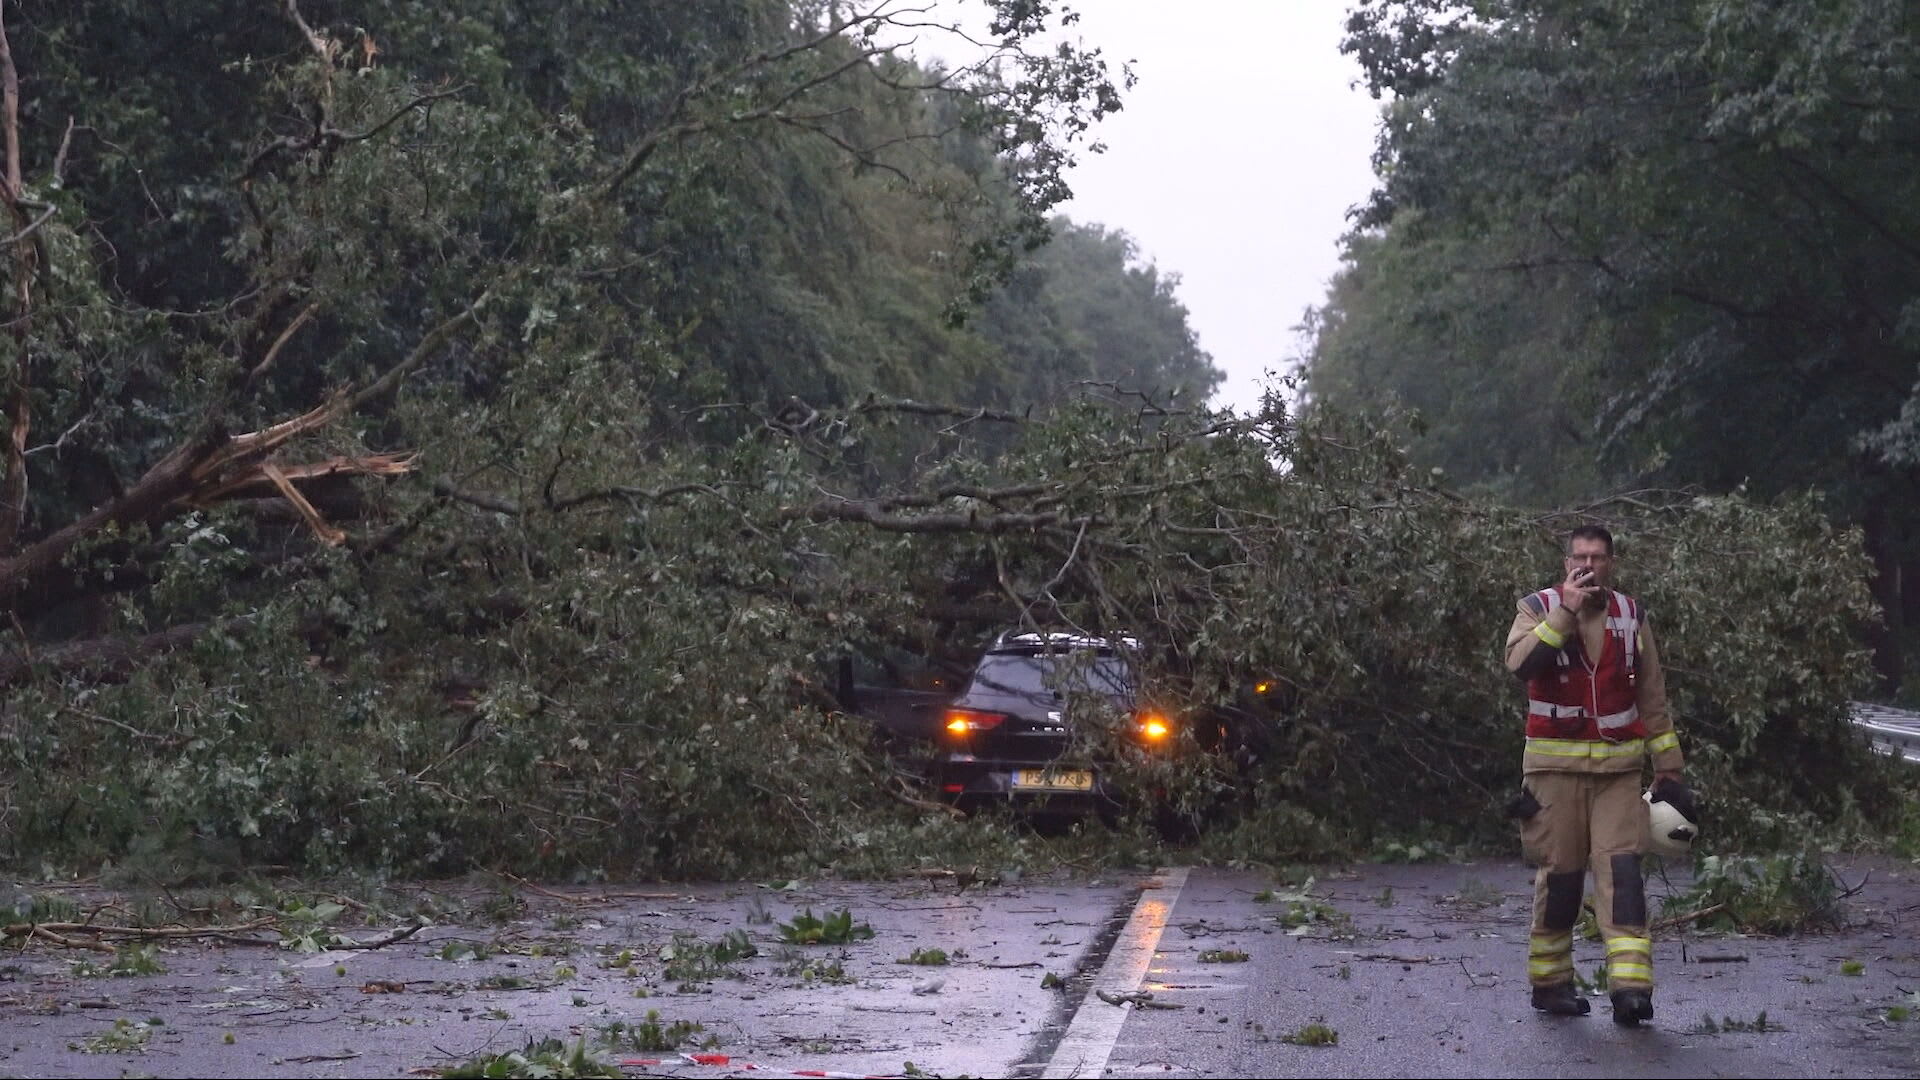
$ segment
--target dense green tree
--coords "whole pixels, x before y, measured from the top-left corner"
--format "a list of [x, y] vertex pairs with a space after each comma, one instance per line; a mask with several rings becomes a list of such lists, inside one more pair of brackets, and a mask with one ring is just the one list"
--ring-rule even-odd
[[1135, 243], [1122, 231], [1057, 220], [1052, 240], [993, 297], [982, 318], [982, 332], [1009, 361], [1001, 372], [1002, 388], [984, 384], [975, 388], [976, 400], [1010, 392], [1013, 402], [1056, 402], [1084, 392], [1086, 382], [1101, 382], [1139, 391], [1164, 404], [1198, 405], [1208, 401], [1223, 376], [1200, 345], [1175, 294], [1179, 277], [1142, 263]]
[[1914, 557], [1916, 474], [1908, 454], [1920, 343], [1910, 331], [1920, 294], [1920, 218], [1915, 217], [1920, 104], [1910, 77], [1920, 39], [1911, 5], [1881, 0], [1765, 6], [1708, 0], [1680, 3], [1515, 0], [1459, 5], [1396, 0], [1355, 6], [1348, 44], [1387, 103], [1378, 156], [1380, 183], [1349, 247], [1350, 272], [1318, 320], [1323, 331], [1308, 363], [1309, 383], [1325, 400], [1394, 397], [1421, 405], [1434, 435], [1420, 453], [1466, 480], [1492, 482], [1534, 500], [1596, 494], [1613, 485], [1699, 485], [1711, 490], [1824, 490], [1843, 519], [1864, 522], [1880, 568], [1879, 599], [1897, 624]]
[[[685, 438], [687, 410], [715, 400], [846, 399], [871, 392], [936, 397], [993, 387], [996, 351], [953, 317], [1005, 273], [1013, 252], [1043, 239], [1072, 141], [1119, 100], [1096, 52], [1027, 48], [1056, 18], [1047, 4], [991, 4], [997, 47], [967, 68], [927, 71], [898, 52], [918, 13], [739, 0], [616, 11], [598, 3], [445, 9], [421, 4], [98, 3], [10, 6], [10, 72], [26, 73], [8, 128], [20, 238], [8, 268], [16, 293], [3, 540], [31, 542], [0, 565], [0, 587], [43, 616], [77, 595], [121, 594], [151, 575], [121, 540], [111, 589], [49, 569], [104, 526], [163, 523], [210, 494], [265, 493], [264, 444], [228, 435], [304, 416], [278, 437], [321, 438], [334, 461], [329, 477], [292, 477], [297, 486], [403, 463], [374, 454], [424, 449], [430, 477], [495, 467], [544, 477], [549, 494], [573, 472], [645, 457], [649, 441]], [[629, 432], [624, 440], [588, 437], [606, 424]]]
[[[1180, 754], [1128, 766], [1187, 810], [1243, 796], [1251, 826], [1224, 841], [1236, 859], [1320, 853], [1455, 820], [1486, 836], [1518, 762], [1511, 685], [1493, 645], [1517, 587], [1552, 565], [1551, 519], [1440, 491], [1395, 448], [1395, 434], [1332, 409], [1300, 424], [1274, 400], [1252, 418], [1217, 415], [1200, 402], [1218, 379], [1174, 296], [1174, 277], [1140, 261], [1122, 232], [1049, 220], [1080, 137], [1120, 99], [1097, 53], [1036, 45], [1069, 18], [1044, 0], [990, 2], [992, 58], [938, 71], [899, 52], [918, 9], [736, 0], [684, 4], [339, 2], [28, 3], [0, 3], [0, 125], [6, 156], [7, 447], [0, 580], [13, 640], [0, 655], [0, 855], [12, 863], [127, 864], [168, 876], [218, 863], [711, 875], [885, 868], [996, 842], [992, 828], [960, 829], [869, 749], [828, 676], [850, 649], [889, 647], [959, 657], [1005, 625], [1129, 629], [1157, 694], [1181, 710], [1241, 706], [1266, 752], [1252, 764], [1201, 753], [1206, 727], [1188, 723]], [[1610, 508], [1659, 582], [1672, 654], [1699, 656], [1712, 681], [1678, 690], [1704, 788], [1727, 804], [1730, 841], [1865, 837], [1899, 824], [1899, 778], [1850, 738], [1843, 705], [1862, 669], [1848, 628], [1866, 606], [1854, 540], [1799, 501], [1732, 498]], [[1251, 675], [1285, 692], [1246, 701]]]

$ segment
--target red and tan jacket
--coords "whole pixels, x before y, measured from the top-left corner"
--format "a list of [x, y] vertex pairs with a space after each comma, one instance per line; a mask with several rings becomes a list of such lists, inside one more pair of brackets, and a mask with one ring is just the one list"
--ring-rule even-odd
[[1507, 667], [1526, 679], [1528, 698], [1524, 771], [1635, 772], [1650, 753], [1656, 770], [1680, 770], [1684, 762], [1668, 711], [1663, 671], [1645, 611], [1633, 597], [1611, 590], [1605, 610], [1573, 610], [1564, 604], [1557, 586], [1522, 597], [1507, 642]]

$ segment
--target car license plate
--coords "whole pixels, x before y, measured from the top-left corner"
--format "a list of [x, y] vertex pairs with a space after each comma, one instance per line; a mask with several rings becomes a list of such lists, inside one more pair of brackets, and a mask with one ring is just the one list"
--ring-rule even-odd
[[1093, 785], [1093, 774], [1088, 770], [1057, 770], [1023, 769], [1013, 772], [1013, 787], [1017, 790], [1084, 791], [1090, 791]]

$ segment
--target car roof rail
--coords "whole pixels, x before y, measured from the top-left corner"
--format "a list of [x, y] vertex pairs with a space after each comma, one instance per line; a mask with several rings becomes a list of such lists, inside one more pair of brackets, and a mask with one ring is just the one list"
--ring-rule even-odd
[[1058, 649], [1062, 650], [1089, 649], [1104, 651], [1117, 651], [1121, 648], [1138, 649], [1141, 645], [1136, 638], [1127, 634], [1105, 637], [1073, 632], [1046, 632], [1007, 630], [998, 635], [989, 651], [1020, 649]]

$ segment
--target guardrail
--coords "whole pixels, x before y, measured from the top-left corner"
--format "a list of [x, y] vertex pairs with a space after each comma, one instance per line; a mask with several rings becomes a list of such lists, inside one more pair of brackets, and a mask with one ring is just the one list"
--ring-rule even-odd
[[1852, 708], [1853, 724], [1869, 736], [1876, 751], [1899, 756], [1910, 763], [1920, 764], [1920, 712], [1855, 702]]

